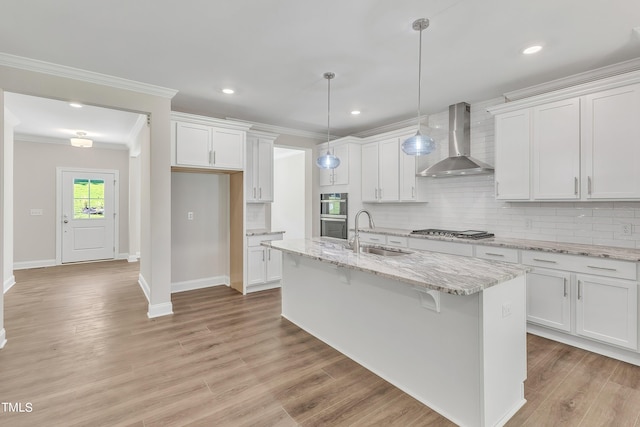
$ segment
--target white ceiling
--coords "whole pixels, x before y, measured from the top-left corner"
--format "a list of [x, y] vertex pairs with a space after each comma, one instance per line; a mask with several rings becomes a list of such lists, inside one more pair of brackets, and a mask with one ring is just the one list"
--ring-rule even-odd
[[[0, 52], [26, 57], [179, 90], [172, 103], [173, 110], [219, 117], [229, 117], [316, 132], [326, 132], [327, 83], [322, 74], [330, 70], [337, 75], [332, 82], [332, 134], [347, 135], [416, 116], [418, 35], [410, 26], [416, 18], [428, 17], [432, 24], [423, 32], [423, 114], [436, 113], [459, 101], [473, 102], [490, 99], [514, 90], [622, 61], [640, 57], [640, 0], [348, 0], [303, 1], [297, 0], [188, 1], [118, 0], [94, 2], [80, 0], [4, 2], [0, 19]], [[524, 56], [519, 51], [535, 42], [545, 46], [537, 55]], [[234, 87], [235, 95], [221, 94], [222, 87]], [[349, 114], [353, 108], [363, 111], [359, 117]]]

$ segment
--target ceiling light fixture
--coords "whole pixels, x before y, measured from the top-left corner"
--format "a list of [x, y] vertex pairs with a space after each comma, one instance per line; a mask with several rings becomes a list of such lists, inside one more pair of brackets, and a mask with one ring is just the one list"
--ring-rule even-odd
[[80, 131], [76, 132], [77, 137], [71, 138], [70, 137], [70, 141], [71, 145], [75, 147], [88, 148], [92, 147], [93, 142], [91, 139], [85, 138], [84, 137], [88, 134], [85, 132]]
[[72, 102], [68, 104], [70, 105], [69, 106], [73, 107], [74, 108], [82, 108], [83, 106], [83, 105], [77, 102]]
[[223, 90], [222, 88], [222, 92], [226, 94], [233, 94], [236, 92], [232, 89], [228, 88], [224, 88]]
[[327, 152], [317, 158], [316, 162], [317, 166], [323, 169], [334, 169], [340, 165], [340, 160], [338, 157], [331, 153], [330, 148], [330, 82], [335, 76], [335, 74], [331, 72], [327, 72], [322, 76], [327, 79], [328, 85], [328, 103], [327, 126]]
[[431, 153], [436, 147], [434, 139], [427, 135], [422, 135], [420, 131], [421, 103], [421, 73], [422, 39], [422, 31], [429, 26], [429, 20], [424, 17], [413, 22], [412, 27], [415, 30], [420, 32], [419, 53], [418, 80], [418, 93], [417, 124], [418, 126], [417, 133], [403, 142], [401, 147], [403, 152], [409, 155], [419, 156]]
[[351, 114], [354, 115], [360, 115], [361, 113], [362, 112], [358, 110], [355, 110], [351, 111]]
[[542, 46], [540, 45], [533, 45], [522, 50], [522, 53], [528, 55], [536, 53], [542, 50]]

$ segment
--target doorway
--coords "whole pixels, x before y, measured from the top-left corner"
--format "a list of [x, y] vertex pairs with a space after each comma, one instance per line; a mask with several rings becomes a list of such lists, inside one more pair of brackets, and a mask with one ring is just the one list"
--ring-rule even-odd
[[57, 264], [65, 263], [111, 259], [116, 259], [118, 241], [119, 216], [118, 207], [118, 170], [102, 170], [57, 168], [57, 192], [58, 220], [57, 243]]
[[299, 149], [279, 147], [274, 147], [274, 201], [271, 207], [271, 229], [285, 231], [283, 239], [291, 239], [306, 238], [307, 209], [306, 204], [306, 153], [304, 149]]

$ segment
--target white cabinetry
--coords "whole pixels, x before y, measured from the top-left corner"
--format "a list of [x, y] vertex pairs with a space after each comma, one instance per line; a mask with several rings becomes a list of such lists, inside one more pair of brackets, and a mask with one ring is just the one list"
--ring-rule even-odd
[[454, 255], [473, 256], [473, 245], [466, 243], [459, 243], [447, 241], [436, 240], [417, 238], [408, 238], [408, 245], [410, 249], [426, 250], [429, 251], [445, 253]]
[[376, 202], [399, 201], [399, 147], [397, 138], [393, 138], [377, 142], [367, 144], [362, 147], [362, 196], [363, 202]]
[[[340, 159], [340, 164], [337, 168], [331, 169], [320, 169], [319, 182], [320, 186], [341, 185], [347, 185], [349, 182], [349, 146], [346, 144], [332, 145], [331, 152]], [[323, 143], [318, 149], [318, 156], [326, 152], [326, 147]]]
[[640, 84], [632, 84], [607, 90], [594, 91], [608, 85], [604, 83], [594, 87], [593, 92], [576, 92], [572, 98], [568, 92], [553, 96], [548, 94], [492, 107], [490, 111], [495, 114], [496, 138], [496, 198], [506, 200], [640, 200], [640, 143]]
[[[418, 179], [416, 175], [416, 156], [407, 155], [400, 150], [399, 153], [399, 197], [400, 201], [418, 201], [419, 198], [418, 193]], [[406, 137], [401, 137], [399, 141], [399, 148], [402, 142], [411, 135], [404, 136]]]
[[638, 301], [637, 264], [630, 262], [578, 256], [543, 253], [532, 251], [522, 251], [522, 263], [542, 268], [534, 268], [527, 276], [527, 318], [530, 322], [578, 336], [632, 350], [637, 351], [638, 318], [637, 311]]
[[247, 202], [256, 202], [260, 203], [269, 202], [273, 202], [273, 142], [278, 135], [261, 132], [247, 132], [247, 155], [245, 185], [246, 197]]
[[252, 292], [279, 287], [282, 274], [282, 255], [281, 251], [261, 246], [261, 242], [265, 241], [282, 240], [283, 234], [268, 234], [270, 235], [253, 236], [247, 237], [247, 292]]
[[640, 199], [640, 84], [636, 84], [584, 96], [582, 119], [583, 153], [584, 152], [586, 181], [583, 185], [587, 199]]
[[248, 126], [242, 123], [180, 113], [172, 113], [172, 166], [207, 169], [230, 170], [244, 170], [244, 150], [246, 130]]

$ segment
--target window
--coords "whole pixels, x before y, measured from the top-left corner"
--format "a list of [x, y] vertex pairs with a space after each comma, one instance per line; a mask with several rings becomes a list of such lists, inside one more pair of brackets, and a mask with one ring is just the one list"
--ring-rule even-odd
[[104, 218], [104, 180], [89, 179], [75, 178], [73, 183], [74, 207], [74, 219], [87, 219]]

